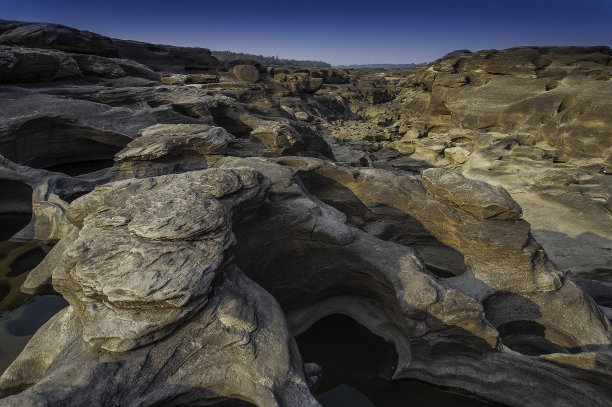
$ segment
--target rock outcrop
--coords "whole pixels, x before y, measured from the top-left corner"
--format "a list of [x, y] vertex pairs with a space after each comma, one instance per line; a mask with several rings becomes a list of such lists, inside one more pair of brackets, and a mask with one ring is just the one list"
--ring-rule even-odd
[[363, 382], [415, 379], [487, 400], [514, 406], [608, 406], [612, 398], [612, 303], [609, 248], [611, 240], [609, 93], [611, 55], [609, 48], [519, 48], [501, 51], [456, 51], [419, 70], [348, 70], [263, 67], [249, 61], [219, 62], [205, 49], [148, 44], [114, 39], [53, 24], [33, 24], [0, 20], [0, 216], [10, 220], [2, 238], [12, 244], [44, 244], [40, 264], [22, 275], [23, 293], [63, 295], [69, 305], [43, 324], [0, 379], [0, 406], [81, 405], [319, 406], [316, 386], [326, 374], [314, 360], [304, 360], [293, 336], [307, 332], [318, 320], [340, 313], [353, 319], [393, 350], [376, 363], [383, 368]]

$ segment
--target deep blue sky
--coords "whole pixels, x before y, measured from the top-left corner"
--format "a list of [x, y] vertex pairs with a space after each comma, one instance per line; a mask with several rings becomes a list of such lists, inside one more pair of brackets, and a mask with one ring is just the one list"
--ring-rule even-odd
[[100, 1], [30, 0], [0, 0], [0, 19], [58, 23], [107, 35], [112, 37], [178, 45], [200, 46], [216, 50], [228, 50], [299, 59], [320, 59], [334, 64], [401, 63], [430, 61], [456, 49], [476, 50], [526, 45], [612, 45], [612, 0], [517, 0], [513, 1], [481, 0], [396, 1], [386, 0], [358, 1], [325, 1], [317, 0], [299, 1], [238, 0], [196, 1], [189, 0], [157, 1], [104, 0]]

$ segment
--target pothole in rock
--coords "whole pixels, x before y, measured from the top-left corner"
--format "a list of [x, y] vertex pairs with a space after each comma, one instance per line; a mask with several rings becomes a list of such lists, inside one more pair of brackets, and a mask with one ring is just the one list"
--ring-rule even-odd
[[32, 216], [32, 188], [24, 182], [13, 180], [0, 180], [0, 189], [3, 193], [0, 197], [0, 224], [2, 224], [2, 228], [0, 228], [0, 242], [10, 238], [30, 223]]
[[210, 110], [215, 125], [223, 128], [233, 135], [238, 138], [249, 138], [252, 129], [241, 121], [237, 119], [232, 117], [226, 112], [224, 107], [221, 106]]
[[[44, 169], [49, 171], [60, 172], [72, 176], [76, 176], [80, 175], [87, 174], [108, 168], [112, 167], [114, 164], [114, 159], [108, 159], [104, 160], [94, 160], [78, 162], [73, 162], [51, 166]], [[121, 150], [119, 149], [117, 152]]]
[[32, 120], [21, 125], [14, 133], [14, 142], [9, 145], [5, 145], [0, 148], [0, 153], [16, 163], [34, 168], [38, 168], [63, 173], [74, 176], [93, 172], [110, 167], [114, 164], [114, 156], [132, 139], [123, 135], [90, 127], [71, 120], [60, 118], [45, 117]]
[[349, 317], [336, 314], [321, 319], [295, 338], [304, 362], [314, 362], [322, 366], [323, 372], [317, 391], [316, 397], [324, 407], [346, 407], [397, 407], [416, 406], [439, 407], [454, 407], [499, 406], [499, 404], [489, 403], [460, 394], [448, 392], [415, 380], [405, 379], [390, 381], [397, 355], [392, 344], [379, 337]]
[[567, 353], [565, 349], [546, 338], [546, 328], [542, 325], [534, 321], [522, 320], [517, 321], [512, 321], [501, 325], [497, 327], [499, 333], [504, 345], [513, 350], [523, 354], [535, 356], [544, 354], [557, 353]]
[[498, 331], [503, 344], [514, 351], [527, 355], [536, 356], [553, 353], [569, 353], [579, 348], [579, 344], [570, 335], [560, 331], [551, 326], [545, 326], [545, 322], [540, 320], [542, 316], [537, 304], [526, 298], [512, 293], [501, 293], [490, 296], [483, 304], [486, 319], [494, 325]]

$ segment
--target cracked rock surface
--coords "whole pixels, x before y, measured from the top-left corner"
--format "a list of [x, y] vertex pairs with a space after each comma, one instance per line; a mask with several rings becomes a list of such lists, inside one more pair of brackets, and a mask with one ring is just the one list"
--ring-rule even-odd
[[[34, 24], [0, 20], [0, 214], [7, 224], [3, 237], [12, 244], [39, 244], [44, 258], [22, 273], [23, 293], [62, 295], [69, 305], [42, 324], [15, 360], [0, 370], [0, 406], [248, 406], [271, 407], [318, 406], [319, 385], [330, 375], [319, 360], [304, 359], [295, 339], [325, 318], [341, 314], [355, 321], [393, 352], [376, 361], [383, 369], [370, 372], [361, 380], [370, 385], [414, 379], [483, 400], [511, 406], [608, 406], [612, 401], [612, 282], [609, 246], [611, 210], [609, 94], [611, 54], [607, 47], [521, 48], [475, 52], [456, 51], [420, 69], [384, 71], [265, 67], [251, 61], [218, 62], [208, 50], [119, 40], [54, 24]], [[5, 293], [7, 273], [0, 275], [0, 295]], [[14, 263], [12, 254], [0, 260]]]

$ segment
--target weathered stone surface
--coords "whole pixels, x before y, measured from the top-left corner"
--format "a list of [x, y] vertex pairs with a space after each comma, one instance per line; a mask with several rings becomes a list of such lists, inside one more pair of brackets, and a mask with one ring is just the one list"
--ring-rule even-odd
[[[347, 315], [396, 349], [383, 361], [386, 379], [414, 378], [513, 406], [607, 406], [612, 398], [610, 307], [612, 301], [610, 201], [608, 106], [609, 48], [522, 48], [499, 51], [457, 51], [419, 70], [324, 70], [260, 66], [243, 60], [220, 64], [206, 50], [112, 40], [109, 55], [86, 49], [96, 36], [51, 25], [37, 28], [25, 23], [0, 21], [0, 34], [38, 44], [35, 48], [11, 43], [1, 46], [0, 69], [11, 84], [0, 88], [0, 189], [0, 214], [23, 216], [25, 222], [3, 231], [6, 239], [55, 245], [22, 286], [29, 293], [61, 292], [71, 305], [44, 325], [0, 379], [0, 406], [48, 405], [198, 405], [319, 406], [311, 393], [326, 370], [301, 359], [293, 338], [332, 313]], [[236, 74], [245, 64], [257, 71], [257, 80]], [[48, 62], [38, 67], [19, 65], [25, 60]]]
[[236, 78], [240, 80], [253, 83], [257, 82], [260, 78], [260, 74], [258, 69], [254, 66], [250, 65], [236, 65], [233, 69], [233, 73]]
[[[455, 52], [435, 61], [416, 75], [399, 97], [405, 100], [414, 99], [405, 105], [404, 113], [413, 117], [413, 125], [421, 129], [435, 128], [448, 130], [459, 127], [463, 129], [487, 129], [505, 132], [523, 131], [538, 135], [540, 139], [545, 139], [550, 145], [572, 154], [582, 154], [592, 157], [602, 157], [600, 146], [612, 143], [609, 132], [604, 124], [612, 109], [610, 102], [612, 69], [607, 63], [612, 52], [606, 47], [565, 47], [539, 48], [519, 47], [501, 51]], [[460, 77], [467, 78], [463, 86], [448, 85]], [[431, 90], [424, 94], [421, 89]], [[415, 103], [420, 99], [426, 103]]]
[[0, 207], [1, 214], [10, 215], [26, 215], [29, 220], [21, 230], [5, 231], [4, 239], [12, 238], [16, 241], [44, 243], [56, 243], [66, 232], [70, 225], [66, 219], [64, 213], [66, 206], [65, 197], [57, 187], [69, 177], [62, 174], [48, 172], [44, 170], [39, 170], [19, 165], [5, 158], [0, 155], [0, 182], [6, 194]]
[[320, 89], [323, 84], [323, 78], [314, 78], [307, 72], [298, 72], [296, 73], [275, 73], [272, 79], [293, 92], [298, 93], [313, 93]]
[[200, 405], [229, 405], [224, 397], [241, 399], [260, 406], [320, 406], [308, 390], [305, 374], [293, 339], [284, 321], [282, 310], [270, 295], [234, 268], [229, 268], [215, 286], [207, 304], [185, 324], [176, 329], [173, 335], [146, 347], [119, 354], [95, 351], [82, 338], [84, 334], [81, 322], [74, 307], [69, 307], [55, 316], [35, 335], [19, 358], [0, 378], [1, 395], [13, 394], [27, 388], [21, 393], [0, 399], [0, 406], [34, 406], [42, 403], [70, 405], [97, 404], [150, 405], [161, 404], [170, 406], [196, 403]]
[[[129, 180], [108, 184], [73, 202], [67, 211], [67, 218], [81, 230], [78, 239], [65, 251], [61, 261], [63, 268], [53, 275], [54, 288], [65, 296], [75, 308], [83, 323], [83, 338], [92, 345], [113, 351], [124, 351], [149, 343], [167, 335], [177, 324], [193, 315], [206, 303], [212, 279], [223, 270], [228, 258], [226, 252], [233, 242], [230, 227], [232, 209], [241, 215], [257, 205], [265, 190], [257, 174], [249, 170], [205, 171], [137, 180]], [[163, 206], [156, 202], [167, 202]], [[232, 195], [224, 200], [224, 195]]]
[[172, 45], [150, 44], [141, 42], [113, 39], [112, 42], [116, 48], [118, 56], [123, 59], [132, 60], [145, 65], [156, 71], [180, 73], [185, 73], [187, 69], [191, 72], [199, 70], [206, 71], [217, 67], [219, 63], [211, 54], [210, 50], [203, 48], [170, 46]]
[[162, 83], [166, 84], [167, 85], [182, 85], [193, 82], [192, 81], [190, 76], [185, 74], [171, 74], [173, 75], [163, 76], [161, 79]]
[[132, 60], [117, 58], [111, 58], [111, 60], [121, 67], [127, 75], [143, 78], [155, 81], [160, 81], [160, 73], [155, 72], [145, 65]]
[[612, 146], [605, 155], [604, 158], [602, 165], [604, 171], [609, 174], [612, 174]]
[[[562, 396], [544, 391], [530, 397], [531, 402], [537, 404], [568, 397], [578, 404], [583, 396], [576, 396], [577, 386], [569, 381], [552, 385], [560, 376], [544, 374], [548, 362], [521, 358], [506, 346], [527, 353], [566, 352], [598, 343], [601, 358], [610, 342], [609, 324], [595, 304], [569, 281], [559, 286], [551, 283], [556, 279], [553, 267], [538, 252], [531, 241], [523, 253], [524, 238], [508, 236], [506, 226], [514, 221], [482, 220], [471, 223], [463, 232], [450, 230], [474, 218], [466, 212], [462, 215], [450, 206], [430, 199], [415, 178], [378, 170], [348, 170], [312, 159], [280, 158], [281, 167], [260, 159], [229, 159], [220, 165], [248, 165], [258, 169], [272, 180], [270, 200], [261, 207], [256, 216], [237, 226], [238, 247], [237, 262], [246, 273], [275, 296], [285, 311], [290, 325], [300, 332], [321, 317], [334, 313], [348, 314], [374, 332], [395, 344], [399, 359], [394, 377], [438, 378], [437, 383], [461, 381], [461, 386], [505, 403], [520, 404], [525, 384], [513, 384], [515, 375], [537, 371], [538, 379], [530, 382], [536, 392], [538, 382], [570, 389]], [[373, 239], [375, 232], [356, 219], [360, 200], [363, 210], [382, 204], [398, 208], [389, 226], [405, 221], [407, 216], [414, 216], [444, 243], [466, 242], [482, 232], [480, 248], [458, 247], [471, 269], [478, 270], [476, 279], [470, 270], [459, 277], [433, 280], [417, 261], [410, 266], [395, 256], [406, 257], [405, 246]], [[343, 225], [343, 219], [297, 186], [287, 166], [292, 167], [309, 192], [348, 214], [369, 233]], [[536, 332], [524, 331], [522, 339], [513, 338], [505, 328], [512, 320], [519, 330], [522, 322], [529, 327], [529, 320], [556, 334], [544, 338]], [[524, 279], [521, 283], [500, 280], [503, 267], [513, 272], [512, 280]], [[489, 378], [497, 383], [504, 382], [504, 396], [490, 388]], [[479, 302], [488, 299], [485, 305], [485, 327], [479, 321]], [[418, 248], [430, 239], [422, 235], [413, 239], [411, 245]], [[495, 342], [495, 332], [504, 352], [491, 351]], [[438, 300], [431, 304], [430, 287], [436, 287]], [[496, 297], [491, 295], [498, 290], [505, 294], [509, 289], [517, 294]], [[508, 316], [497, 320], [494, 309], [504, 310]], [[561, 309], [573, 309], [573, 318], [566, 318]], [[492, 270], [492, 264], [504, 258], [506, 263]], [[255, 236], [270, 235], [272, 240], [257, 241]], [[583, 322], [586, 318], [593, 323], [586, 333]], [[489, 331], [488, 322], [500, 327], [500, 331]], [[413, 320], [425, 318], [428, 329]], [[456, 343], [446, 334], [447, 330], [458, 336]], [[497, 372], [489, 377], [482, 377], [480, 371]], [[534, 257], [528, 261], [521, 260], [530, 252]], [[453, 378], [464, 377], [466, 371], [472, 381]], [[425, 310], [425, 314], [412, 314], [416, 309]], [[488, 223], [488, 227], [479, 228], [477, 222]], [[607, 396], [603, 395], [593, 403], [601, 403]], [[268, 256], [255, 255], [265, 250]], [[463, 356], [456, 356], [459, 347]], [[507, 249], [515, 244], [516, 251]], [[455, 305], [445, 304], [446, 298]]]
[[8, 83], [15, 82], [30, 82], [43, 81], [81, 77], [82, 73], [74, 59], [67, 54], [62, 52], [50, 50], [9, 47], [0, 45], [0, 82]]
[[227, 152], [228, 144], [236, 139], [223, 128], [202, 124], [158, 124], [141, 130], [141, 136], [128, 144], [126, 149], [117, 154], [117, 160], [124, 161], [129, 159], [134, 160], [152, 161], [171, 154], [186, 153], [189, 149], [200, 154], [222, 154]]
[[521, 208], [502, 187], [494, 187], [482, 181], [468, 179], [458, 173], [437, 168], [425, 170], [422, 175], [423, 185], [431, 195], [440, 200], [445, 201], [475, 215], [482, 219], [519, 220], [522, 213]]
[[0, 20], [0, 25], [4, 26], [8, 28], [0, 33], [0, 44], [21, 46], [31, 48], [41, 48], [54, 49], [69, 52], [93, 54], [112, 57], [118, 54], [110, 38], [97, 34], [86, 31], [80, 30], [57, 24], [43, 23], [31, 23], [13, 22], [4, 20]]
[[78, 54], [72, 54], [71, 56], [76, 62], [83, 73], [87, 75], [93, 75], [108, 78], [119, 78], [125, 76], [126, 73], [122, 67], [114, 61], [110, 59], [94, 55]]

